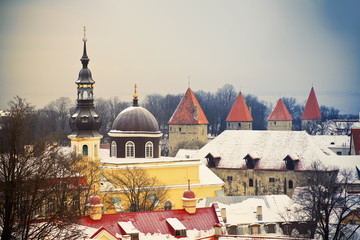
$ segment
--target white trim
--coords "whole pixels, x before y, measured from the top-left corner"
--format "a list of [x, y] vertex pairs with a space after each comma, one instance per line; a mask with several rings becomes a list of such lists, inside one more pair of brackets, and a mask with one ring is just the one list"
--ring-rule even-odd
[[[188, 163], [184, 162], [180, 162], [178, 163], [174, 163], [158, 164], [140, 165], [141, 166], [132, 164], [131, 165], [122, 163], [123, 166], [99, 166], [103, 169], [111, 169], [124, 170], [128, 168], [148, 169], [153, 168], [169, 168], [176, 167], [176, 168], [180, 166], [182, 167], [189, 166], [199, 166], [203, 164], [200, 162], [194, 162]], [[110, 163], [113, 164], [115, 163]], [[141, 164], [143, 163], [138, 163]]]
[[158, 138], [162, 136], [162, 133], [132, 133], [121, 131], [114, 132], [114, 129], [107, 134], [111, 137], [143, 137]]
[[115, 141], [112, 141], [110, 147], [111, 157], [115, 157], [116, 159], [117, 155], [117, 145]]

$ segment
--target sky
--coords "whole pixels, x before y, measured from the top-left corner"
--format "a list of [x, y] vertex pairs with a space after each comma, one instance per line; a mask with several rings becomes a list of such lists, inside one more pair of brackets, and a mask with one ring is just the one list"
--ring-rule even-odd
[[140, 104], [146, 94], [185, 94], [189, 81], [193, 91], [201, 90], [214, 93], [225, 84], [232, 84], [237, 91], [258, 96], [260, 100], [269, 101], [274, 105], [279, 97], [294, 97], [304, 105], [313, 85], [320, 105], [338, 108], [341, 113], [360, 113], [360, 1], [354, 0], [337, 1], [333, 0], [302, 1], [274, 0], [236, 0], [232, 1], [212, 0], [142, 0], [134, 1], [112, 0], [103, 1], [91, 0], [14, 0], [8, 1], [0, 0], [0, 108], [6, 108], [8, 101], [17, 95], [24, 98], [38, 108], [42, 108], [51, 101], [63, 96], [76, 100], [76, 82], [81, 66], [83, 27], [86, 26], [87, 52], [90, 59], [89, 68], [96, 83], [94, 90], [95, 97], [107, 98], [116, 96], [125, 101], [131, 101], [134, 83], [137, 84]]

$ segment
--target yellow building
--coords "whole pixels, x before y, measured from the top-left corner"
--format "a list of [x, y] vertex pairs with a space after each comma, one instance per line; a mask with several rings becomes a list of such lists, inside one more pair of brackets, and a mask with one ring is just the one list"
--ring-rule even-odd
[[[84, 157], [80, 164], [87, 168], [83, 173], [86, 177], [89, 185], [95, 185], [107, 213], [122, 211], [122, 206], [126, 207], [130, 204], [124, 195], [124, 190], [116, 180], [117, 176], [120, 176], [134, 168], [143, 170], [145, 175], [159, 179], [155, 184], [155, 188], [168, 188], [167, 198], [157, 203], [157, 197], [153, 195], [148, 196], [150, 201], [156, 204], [157, 209], [182, 209], [181, 195], [188, 189], [188, 180], [190, 180], [193, 190], [199, 198], [212, 197], [216, 196], [216, 190], [221, 192], [224, 182], [213, 173], [198, 159], [160, 157], [160, 139], [162, 135], [157, 122], [153, 115], [147, 110], [138, 105], [138, 96], [136, 92], [136, 86], [132, 106], [124, 110], [117, 116], [109, 133], [110, 139], [110, 149], [100, 149], [100, 141], [102, 137], [99, 132], [101, 125], [101, 118], [95, 111], [93, 101], [93, 90], [95, 81], [91, 78], [91, 72], [87, 67], [89, 60], [86, 53], [86, 40], [84, 37], [84, 51], [81, 60], [83, 67], [79, 74], [79, 78], [76, 82], [77, 86], [77, 106], [75, 112], [70, 119], [70, 125], [72, 132], [69, 136], [71, 143], [71, 150]], [[201, 143], [206, 144], [207, 132], [206, 127], [201, 131]], [[199, 105], [198, 117], [207, 121]], [[140, 186], [146, 191], [147, 186]], [[193, 107], [197, 109], [198, 101]], [[134, 188], [139, 187], [135, 184]]]
[[194, 94], [189, 87], [185, 94], [169, 121], [169, 156], [175, 156], [178, 150], [182, 148], [191, 149], [199, 149], [207, 143], [207, 129], [208, 121], [197, 100]]

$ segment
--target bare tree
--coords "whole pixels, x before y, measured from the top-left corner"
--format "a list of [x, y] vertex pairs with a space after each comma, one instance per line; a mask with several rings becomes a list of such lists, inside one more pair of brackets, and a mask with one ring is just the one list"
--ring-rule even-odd
[[151, 211], [156, 210], [160, 208], [162, 203], [164, 203], [167, 198], [167, 190], [165, 187], [161, 186], [159, 180], [155, 177], [151, 177], [144, 169], [127, 167], [126, 170], [112, 174], [111, 177], [113, 184], [115, 184], [117, 188], [125, 197], [127, 203], [129, 203], [125, 207], [126, 211], [132, 212], [145, 211]]
[[351, 172], [341, 171], [334, 175], [329, 174], [329, 177], [324, 177], [324, 168], [318, 163], [314, 163], [312, 167], [315, 175], [309, 179], [309, 186], [303, 187], [297, 195], [293, 197], [300, 207], [297, 210], [300, 216], [306, 221], [313, 221], [317, 223], [316, 233], [320, 238], [325, 240], [332, 239], [355, 239], [359, 237], [355, 235], [360, 226], [360, 225], [352, 225], [350, 220], [355, 220], [356, 216], [351, 214], [354, 209], [360, 204], [359, 196], [351, 194], [348, 194], [347, 189], [350, 187], [354, 180], [354, 176]]
[[[60, 236], [70, 239], [76, 236], [76, 232], [62, 230], [69, 229], [74, 217], [80, 213], [74, 208], [79, 205], [82, 190], [87, 189], [86, 182], [72, 171], [73, 164], [77, 161], [76, 157], [53, 145], [51, 141], [44, 136], [37, 136], [34, 129], [37, 119], [37, 114], [33, 107], [20, 97], [16, 97], [9, 102], [10, 110], [10, 116], [6, 117], [0, 130], [0, 180], [1, 184], [0, 193], [0, 226], [2, 230], [1, 239], [43, 239], [50, 236], [55, 237]], [[61, 217], [62, 221], [57, 221]]]

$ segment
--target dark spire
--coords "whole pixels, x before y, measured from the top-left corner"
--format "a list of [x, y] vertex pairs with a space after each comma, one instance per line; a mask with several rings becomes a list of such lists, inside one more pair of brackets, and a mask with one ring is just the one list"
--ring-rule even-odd
[[87, 68], [87, 67], [89, 60], [88, 55], [87, 57], [86, 46], [86, 40], [87, 42], [86, 33], [86, 28], [84, 25], [84, 34], [83, 43], [84, 41], [83, 55], [81, 59], [82, 65], [83, 63], [83, 68]]

